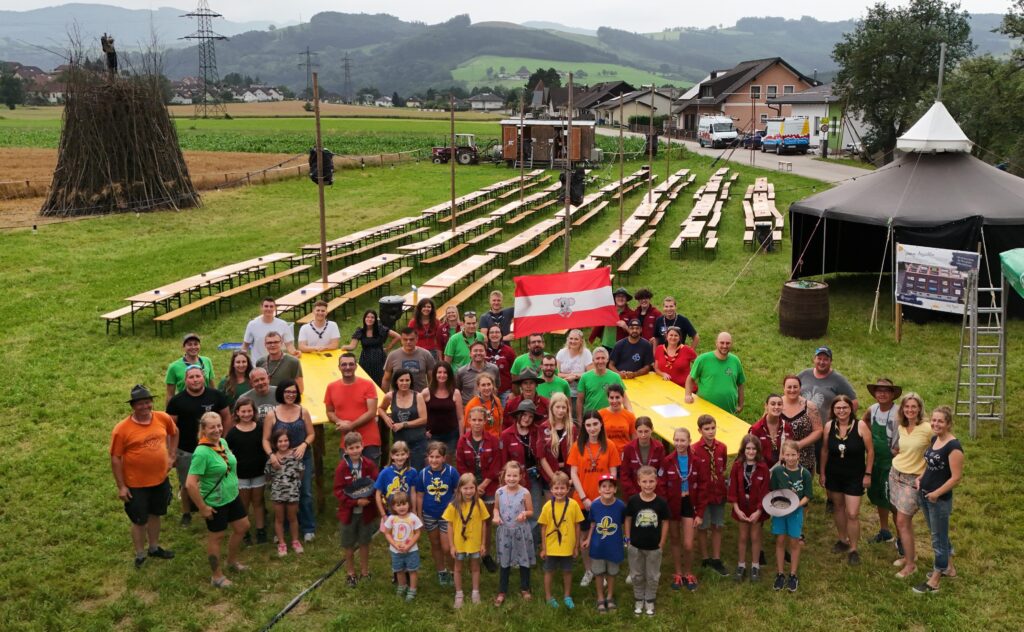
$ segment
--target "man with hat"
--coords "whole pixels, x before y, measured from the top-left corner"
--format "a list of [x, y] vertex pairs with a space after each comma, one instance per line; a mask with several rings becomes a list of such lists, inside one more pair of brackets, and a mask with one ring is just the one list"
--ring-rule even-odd
[[613, 297], [619, 318], [615, 327], [594, 327], [587, 341], [593, 343], [599, 339], [602, 346], [611, 352], [617, 341], [625, 338], [628, 334], [628, 320], [637, 316], [628, 304], [634, 297], [623, 287], [619, 287], [613, 293]]
[[624, 379], [630, 379], [645, 375], [650, 372], [654, 361], [653, 349], [649, 341], [642, 337], [642, 321], [637, 318], [631, 318], [628, 322], [628, 337], [620, 340], [616, 343], [610, 355], [609, 368], [618, 373]]
[[839, 394], [847, 395], [852, 401], [854, 415], [858, 408], [858, 403], [856, 393], [849, 381], [842, 374], [832, 369], [833, 355], [832, 349], [826, 346], [816, 348], [813, 367], [801, 371], [798, 375], [801, 381], [801, 395], [816, 404], [823, 417], [823, 423], [828, 421], [827, 417], [829, 413], [832, 400]]
[[492, 376], [496, 387], [499, 383], [499, 371], [497, 366], [487, 361], [486, 346], [483, 342], [473, 341], [469, 346], [470, 363], [457, 370], [455, 377], [455, 386], [459, 389], [463, 402], [467, 402], [476, 395], [476, 384], [478, 376], [482, 373], [486, 373]]
[[649, 341], [655, 337], [656, 332], [655, 325], [658, 318], [662, 316], [661, 312], [657, 308], [652, 305], [653, 294], [649, 288], [642, 288], [637, 290], [635, 297], [638, 302], [638, 305], [635, 311], [635, 317], [641, 321], [642, 327], [642, 337]]
[[212, 387], [214, 383], [214, 374], [212, 362], [208, 357], [199, 355], [200, 351], [200, 338], [198, 334], [193, 332], [185, 335], [182, 340], [183, 355], [168, 366], [165, 379], [166, 389], [166, 400], [170, 400], [176, 394], [185, 389], [185, 371], [189, 366], [198, 365], [202, 367], [205, 375], [207, 385]]
[[513, 382], [519, 389], [520, 394], [510, 397], [505, 407], [503, 417], [503, 430], [515, 425], [515, 414], [521, 403], [528, 401], [534, 405], [534, 422], [538, 427], [547, 420], [549, 404], [549, 400], [537, 393], [537, 385], [542, 381], [535, 370], [528, 368], [513, 377]]
[[871, 430], [874, 453], [871, 484], [867, 491], [868, 499], [877, 508], [880, 530], [869, 542], [882, 543], [893, 541], [893, 532], [889, 528], [889, 515], [895, 511], [889, 499], [888, 479], [893, 457], [892, 448], [898, 446], [898, 436], [895, 401], [902, 393], [902, 388], [888, 378], [880, 377], [873, 383], [867, 385], [868, 391], [876, 401], [866, 411], [862, 420]]
[[206, 412], [217, 412], [221, 417], [224, 436], [233, 425], [229, 409], [229, 401], [224, 393], [206, 385], [204, 372], [200, 366], [194, 365], [186, 368], [185, 389], [173, 397], [167, 404], [166, 411], [178, 429], [179, 436], [175, 464], [181, 489], [182, 516], [180, 525], [187, 526], [191, 523], [192, 504], [184, 488], [191, 462], [192, 455], [198, 445], [199, 420]]
[[131, 522], [131, 535], [135, 553], [134, 566], [140, 568], [148, 557], [171, 560], [175, 553], [160, 546], [161, 517], [165, 515], [172, 496], [168, 475], [174, 461], [178, 443], [178, 430], [169, 414], [153, 410], [153, 396], [145, 386], [137, 385], [132, 389], [128, 402], [133, 412], [116, 425], [112, 432], [110, 448], [111, 466], [120, 499]]
[[[512, 420], [512, 425], [504, 429], [499, 438], [499, 445], [502, 464], [514, 460], [522, 466], [523, 472], [522, 485], [530, 490], [533, 506], [543, 506], [543, 488], [539, 471], [538, 457], [533, 448], [543, 444], [540, 425], [537, 421], [537, 407], [532, 400], [523, 400], [504, 418]], [[535, 542], [539, 542], [540, 533], [536, 522], [540, 512], [536, 511], [529, 519]]]

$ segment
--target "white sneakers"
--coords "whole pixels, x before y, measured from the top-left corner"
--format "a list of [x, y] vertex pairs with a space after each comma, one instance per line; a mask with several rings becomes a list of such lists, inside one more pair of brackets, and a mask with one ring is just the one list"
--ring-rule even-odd
[[635, 601], [633, 613], [636, 615], [642, 614], [644, 609], [644, 601]]
[[593, 572], [587, 569], [581, 579], [580, 584], [581, 587], [585, 587], [589, 586], [592, 582], [594, 578]]

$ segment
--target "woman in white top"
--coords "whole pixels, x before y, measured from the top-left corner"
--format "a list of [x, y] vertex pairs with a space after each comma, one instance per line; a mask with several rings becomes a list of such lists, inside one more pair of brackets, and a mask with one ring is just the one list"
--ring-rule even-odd
[[315, 352], [338, 349], [340, 342], [340, 331], [336, 323], [326, 319], [328, 303], [319, 299], [315, 304], [313, 310], [314, 320], [309, 323], [302, 325], [299, 332], [298, 341], [299, 350], [303, 352]]
[[582, 331], [578, 329], [573, 329], [568, 333], [565, 346], [557, 352], [556, 357], [558, 364], [558, 376], [569, 382], [571, 395], [574, 400], [577, 395], [577, 384], [583, 373], [593, 368], [593, 359], [592, 354], [586, 347]]

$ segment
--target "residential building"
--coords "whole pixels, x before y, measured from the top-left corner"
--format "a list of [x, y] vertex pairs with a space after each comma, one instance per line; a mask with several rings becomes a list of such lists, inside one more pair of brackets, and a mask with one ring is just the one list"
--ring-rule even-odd
[[861, 144], [861, 140], [869, 128], [856, 113], [844, 112], [844, 108], [833, 91], [833, 83], [812, 87], [790, 95], [782, 95], [768, 101], [768, 105], [783, 105], [790, 106], [790, 116], [806, 116], [811, 122], [811, 134], [810, 145], [820, 147], [823, 136], [821, 129], [824, 122], [829, 122], [829, 152], [841, 151], [847, 143]]
[[780, 57], [763, 59], [744, 61], [725, 71], [711, 71], [707, 78], [683, 95], [675, 104], [676, 126], [685, 133], [694, 133], [701, 115], [714, 115], [732, 118], [737, 129], [744, 131], [763, 128], [768, 118], [791, 115], [790, 104], [769, 104], [768, 100], [797, 93], [818, 85], [816, 80], [803, 74]]
[[657, 117], [671, 114], [673, 104], [671, 99], [662, 92], [655, 90], [652, 97], [651, 89], [641, 89], [622, 94], [608, 99], [595, 107], [596, 116], [598, 121], [614, 124], [628, 125], [630, 117], [637, 116], [650, 116]]
[[492, 93], [482, 93], [470, 97], [468, 100], [473, 111], [490, 112], [504, 109], [504, 99], [501, 97]]
[[574, 117], [595, 120], [597, 106], [612, 98], [636, 90], [633, 86], [624, 81], [614, 81], [595, 84], [585, 89], [582, 94], [574, 98]]

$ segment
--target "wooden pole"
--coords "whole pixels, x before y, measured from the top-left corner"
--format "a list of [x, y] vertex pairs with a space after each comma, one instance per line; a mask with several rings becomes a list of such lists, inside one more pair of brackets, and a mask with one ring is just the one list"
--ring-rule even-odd
[[895, 313], [895, 341], [900, 344], [902, 337], [902, 304], [896, 302]]
[[572, 177], [572, 141], [573, 75], [570, 71], [568, 78], [567, 117], [568, 126], [565, 147], [566, 151], [565, 174], [563, 189], [565, 200], [564, 210], [565, 214], [563, 244], [564, 242], [563, 263], [563, 271], [568, 273], [570, 265], [570, 234], [572, 222], [570, 193]]
[[451, 230], [456, 232], [457, 226], [456, 189], [455, 185], [456, 167], [457, 158], [456, 153], [455, 130], [455, 104], [454, 95], [450, 93], [450, 154], [449, 158], [450, 168], [451, 219]]
[[624, 195], [622, 189], [622, 182], [624, 178], [624, 136], [623, 125], [624, 105], [620, 96], [619, 145], [619, 177], [619, 181], [620, 185], [618, 193], [619, 207], [619, 228], [620, 236], [623, 229], [624, 219]]
[[655, 109], [654, 104], [655, 85], [652, 81], [651, 88], [651, 95], [649, 119], [648, 140], [648, 205], [652, 201], [653, 169], [654, 121], [653, 122]]
[[[671, 112], [666, 120], [670, 126], [666, 130], [666, 175], [666, 180], [671, 174], [671, 152], [673, 143], [672, 142], [672, 135], [671, 130], [673, 129], [671, 117]], [[666, 194], [670, 192], [666, 185]]]
[[523, 203], [525, 191], [524, 187], [525, 183], [524, 141], [525, 139], [524, 114], [525, 104], [525, 87], [520, 97], [520, 120], [517, 141], [520, 170], [519, 195], [520, 211]]
[[320, 239], [320, 257], [321, 281], [326, 283], [328, 275], [328, 266], [326, 240], [326, 229], [324, 183], [323, 147], [322, 142], [318, 82], [318, 73], [312, 72], [312, 79], [316, 137], [315, 142], [319, 207]]

